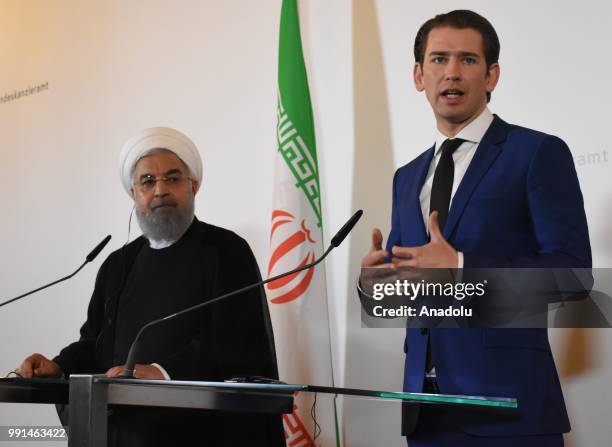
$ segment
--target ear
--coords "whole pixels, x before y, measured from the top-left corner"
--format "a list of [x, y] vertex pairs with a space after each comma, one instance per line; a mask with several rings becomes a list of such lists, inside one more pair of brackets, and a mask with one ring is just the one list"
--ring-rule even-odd
[[414, 64], [413, 73], [413, 77], [416, 90], [420, 92], [424, 90], [423, 75], [422, 65], [418, 62]]
[[199, 182], [196, 180], [192, 180], [191, 185], [192, 193], [195, 195], [197, 191], [199, 186]]
[[132, 187], [131, 186], [130, 191], [131, 197], [134, 198], [134, 188]]
[[500, 67], [498, 63], [493, 63], [488, 69], [486, 76], [487, 83], [486, 84], [486, 91], [490, 93], [494, 90], [499, 80], [500, 76]]

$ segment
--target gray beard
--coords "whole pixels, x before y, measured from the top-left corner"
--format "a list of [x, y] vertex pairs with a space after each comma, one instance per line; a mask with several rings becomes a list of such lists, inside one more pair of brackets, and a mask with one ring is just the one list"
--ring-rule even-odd
[[179, 240], [189, 227], [193, 221], [194, 217], [194, 202], [192, 201], [183, 209], [176, 208], [147, 210], [147, 213], [136, 207], [136, 215], [138, 223], [143, 233], [152, 244], [151, 245], [161, 248], [168, 246]]

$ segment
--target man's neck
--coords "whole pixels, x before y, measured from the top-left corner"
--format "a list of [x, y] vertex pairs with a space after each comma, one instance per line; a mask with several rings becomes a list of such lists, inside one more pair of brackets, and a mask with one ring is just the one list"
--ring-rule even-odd
[[437, 129], [444, 135], [449, 138], [453, 138], [463, 129], [479, 117], [486, 108], [487, 104], [485, 103], [478, 111], [467, 119], [461, 122], [457, 123], [449, 122], [436, 116]]

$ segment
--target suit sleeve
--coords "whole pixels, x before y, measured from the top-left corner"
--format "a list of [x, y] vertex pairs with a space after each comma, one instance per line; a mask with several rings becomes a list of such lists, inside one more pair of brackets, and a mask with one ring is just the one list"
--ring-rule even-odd
[[591, 268], [591, 252], [583, 199], [570, 150], [562, 140], [553, 136], [547, 136], [537, 150], [530, 163], [526, 178], [529, 218], [538, 246], [537, 252], [523, 256], [494, 256], [478, 253], [464, 253], [464, 268], [487, 268], [491, 267], [524, 268]]
[[[398, 177], [399, 170], [397, 170], [394, 175], [393, 181], [392, 196], [392, 205], [391, 228], [390, 233], [388, 237], [386, 247], [387, 251], [391, 254], [391, 250], [394, 245], [401, 245], [400, 221], [397, 201], [398, 189]], [[390, 262], [391, 256], [385, 261]]]
[[102, 327], [104, 315], [104, 294], [105, 272], [108, 264], [107, 260], [99, 270], [96, 278], [95, 287], [88, 308], [87, 319], [80, 329], [80, 336], [79, 340], [62, 349], [58, 356], [53, 359], [60, 367], [67, 378], [70, 374], [81, 373], [91, 373], [96, 372], [95, 347]]
[[[255, 375], [278, 379], [278, 375], [273, 334], [266, 295], [263, 287], [256, 287], [220, 304], [216, 310], [215, 321], [216, 336], [225, 343], [218, 343], [219, 373], [226, 378], [230, 375]], [[237, 237], [233, 240], [231, 256], [224, 257], [224, 264], [221, 272], [221, 284], [223, 294], [261, 281], [261, 275], [255, 258], [248, 244], [244, 239]]]
[[[234, 376], [257, 375], [272, 378], [278, 378], [272, 331], [265, 294], [262, 288], [255, 288], [221, 302], [212, 305], [212, 309], [205, 312], [200, 331], [189, 343], [166, 358], [157, 361], [166, 370], [171, 378], [177, 380], [222, 380]], [[225, 241], [224, 253], [219, 253], [219, 261], [214, 272], [208, 272], [212, 284], [213, 298], [257, 282], [261, 279], [255, 259], [246, 241], [235, 236]]]

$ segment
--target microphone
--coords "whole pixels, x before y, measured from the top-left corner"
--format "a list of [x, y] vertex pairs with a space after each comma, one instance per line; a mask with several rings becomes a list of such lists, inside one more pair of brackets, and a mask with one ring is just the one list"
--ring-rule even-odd
[[331, 244], [334, 248], [339, 246], [351, 231], [357, 222], [361, 217], [363, 213], [363, 210], [358, 210], [344, 225], [331, 240]]
[[64, 281], [71, 278], [77, 274], [86, 264], [93, 261], [107, 244], [111, 240], [111, 235], [107, 235], [87, 256], [86, 259], [78, 268], [78, 269], [71, 274], [60, 279], [18, 296], [16, 297], [0, 303], [0, 307], [44, 289], [56, 284]]
[[139, 348], [141, 339], [144, 331], [150, 327], [202, 308], [241, 293], [277, 280], [295, 273], [312, 268], [322, 262], [333, 249], [339, 246], [346, 237], [363, 214], [363, 210], [358, 210], [344, 225], [335, 235], [326, 251], [317, 259], [311, 263], [305, 265], [289, 271], [244, 287], [217, 297], [205, 302], [192, 306], [170, 315], [152, 321], [144, 325], [137, 334], [130, 348], [121, 378], [133, 378], [136, 360], [136, 354]]
[[85, 263], [92, 262], [109, 242], [111, 238], [111, 235], [107, 235], [91, 252], [87, 255]]

